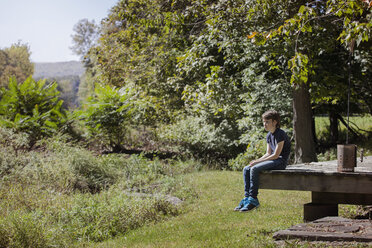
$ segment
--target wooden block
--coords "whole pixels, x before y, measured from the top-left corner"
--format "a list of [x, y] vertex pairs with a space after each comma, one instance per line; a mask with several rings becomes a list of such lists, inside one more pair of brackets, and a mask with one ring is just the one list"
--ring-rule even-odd
[[335, 204], [344, 204], [365, 205], [372, 205], [372, 194], [368, 194], [348, 193], [340, 193], [318, 192], [314, 192], [313, 190], [312, 195], [312, 202], [314, 203]]
[[304, 216], [303, 218], [305, 222], [313, 221], [324, 217], [331, 216], [338, 216], [338, 205], [336, 204], [322, 204], [310, 203], [306, 203], [308, 204], [304, 204]]
[[368, 194], [372, 194], [372, 173], [359, 174], [357, 173], [336, 173], [330, 174], [318, 172], [312, 172], [283, 170], [281, 171], [273, 171], [265, 172], [260, 174], [260, 188], [265, 189], [295, 190], [306, 191], [326, 192], [347, 193]]

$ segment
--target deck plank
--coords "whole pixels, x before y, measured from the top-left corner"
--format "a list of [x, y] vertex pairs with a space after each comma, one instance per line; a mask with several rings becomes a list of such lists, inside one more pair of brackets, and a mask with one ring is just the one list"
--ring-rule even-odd
[[368, 194], [372, 194], [372, 156], [364, 159], [363, 163], [359, 162], [354, 172], [337, 172], [337, 161], [320, 162], [314, 163], [290, 165], [284, 170], [280, 170], [264, 171], [260, 176], [260, 188], [263, 189], [298, 190], [303, 191], [328, 192], [343, 193]]

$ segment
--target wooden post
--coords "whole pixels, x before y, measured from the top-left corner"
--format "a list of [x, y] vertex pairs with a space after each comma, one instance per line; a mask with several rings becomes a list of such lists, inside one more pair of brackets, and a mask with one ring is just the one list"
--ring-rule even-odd
[[346, 145], [337, 145], [337, 156], [338, 166], [337, 168], [338, 172], [352, 172], [354, 171], [354, 167], [356, 167], [356, 146], [353, 144], [350, 144]]

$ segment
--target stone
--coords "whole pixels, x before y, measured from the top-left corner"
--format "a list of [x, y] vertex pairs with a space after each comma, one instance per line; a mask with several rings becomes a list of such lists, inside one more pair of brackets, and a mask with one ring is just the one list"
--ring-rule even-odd
[[279, 231], [273, 234], [273, 238], [277, 240], [296, 239], [311, 241], [335, 241], [358, 242], [372, 242], [372, 221], [368, 220], [359, 220], [349, 219], [338, 217], [326, 217], [310, 222], [296, 225], [291, 227], [286, 230]]

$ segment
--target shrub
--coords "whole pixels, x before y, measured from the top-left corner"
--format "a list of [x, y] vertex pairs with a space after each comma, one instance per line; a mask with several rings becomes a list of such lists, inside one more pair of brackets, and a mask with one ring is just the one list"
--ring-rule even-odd
[[45, 182], [60, 190], [68, 192], [74, 190], [79, 190], [82, 192], [97, 192], [115, 183], [117, 170], [110, 163], [102, 163], [102, 158], [81, 147], [71, 145], [55, 138], [53, 139], [48, 139], [43, 142], [46, 147], [48, 155], [41, 159], [42, 161], [42, 169], [38, 172], [44, 182]]
[[58, 243], [52, 236], [50, 231], [43, 218], [37, 213], [28, 213], [19, 211], [15, 211], [5, 218], [0, 218], [0, 248], [43, 248], [56, 247], [55, 244]]
[[29, 136], [29, 146], [32, 146], [36, 141], [45, 136], [49, 136], [57, 131], [66, 121], [66, 116], [61, 108], [62, 104], [62, 101], [58, 99], [59, 94], [56, 83], [46, 85], [44, 80], [36, 81], [29, 77], [22, 83], [18, 85], [16, 79], [12, 77], [9, 82], [8, 89], [3, 89], [2, 96], [0, 102], [0, 125], [5, 127], [12, 128], [19, 132], [26, 132]]
[[232, 169], [233, 170], [241, 170], [246, 166], [250, 163], [249, 162], [262, 156], [266, 151], [266, 141], [264, 140], [260, 140], [262, 141], [257, 141], [248, 145], [246, 152], [238, 155], [236, 158], [229, 160], [228, 165], [228, 167]]
[[84, 121], [89, 130], [90, 134], [97, 139], [101, 139], [105, 143], [106, 143], [115, 151], [120, 151], [129, 125], [129, 122], [131, 118], [132, 108], [130, 100], [132, 92], [127, 88], [116, 89], [109, 86], [102, 86], [97, 84], [95, 88], [94, 96], [88, 98], [87, 103], [83, 106], [83, 110], [77, 111], [75, 115], [80, 115], [80, 119]]
[[210, 123], [202, 117], [195, 117], [190, 116], [179, 120], [173, 124], [159, 128], [158, 133], [160, 139], [172, 144], [173, 144], [173, 147], [178, 147], [176, 151], [191, 155], [198, 158], [204, 158], [213, 157], [214, 162], [220, 158], [232, 157], [236, 155], [241, 149], [235, 142], [233, 138], [235, 135], [234, 127], [224, 120], [218, 125], [212, 124]]

